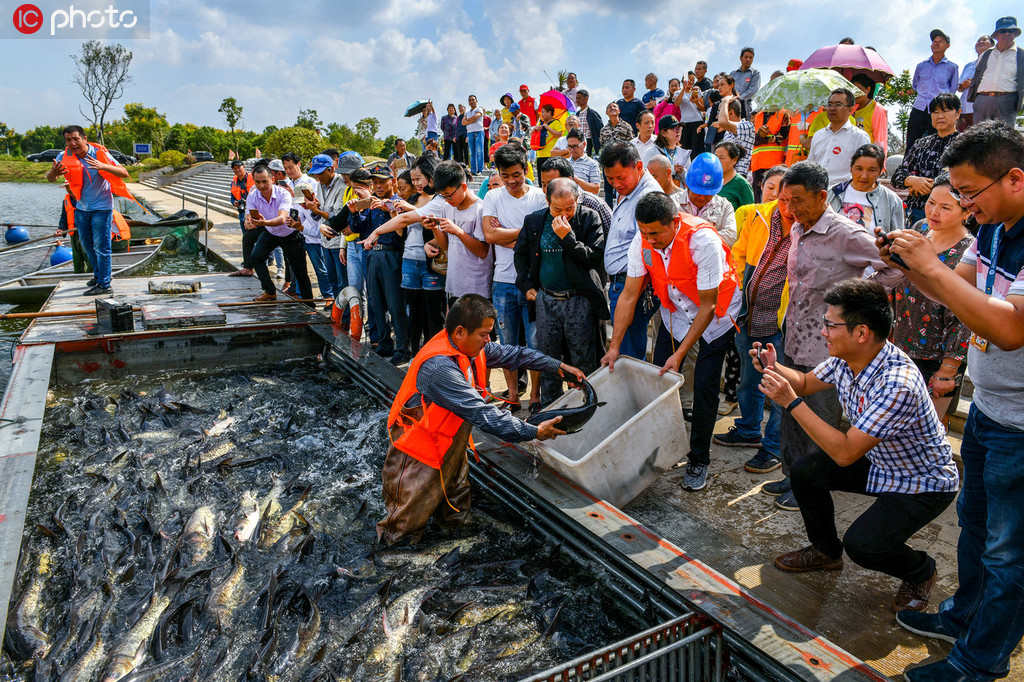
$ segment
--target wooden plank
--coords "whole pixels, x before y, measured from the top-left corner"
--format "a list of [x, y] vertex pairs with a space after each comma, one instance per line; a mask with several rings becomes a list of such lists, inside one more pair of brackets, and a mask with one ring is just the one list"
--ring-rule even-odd
[[535, 467], [535, 458], [522, 447], [506, 444], [497, 444], [482, 436], [478, 442], [478, 450], [482, 458], [504, 470], [560, 508], [565, 514], [673, 588], [712, 617], [803, 677], [808, 680], [829, 680], [842, 675], [844, 679], [881, 681], [887, 678], [844, 649], [765, 602], [737, 583], [678, 546], [660, 536], [606, 501], [598, 499], [545, 466]]
[[0, 641], [3, 637], [8, 606], [19, 557], [27, 503], [31, 486], [54, 353], [53, 345], [30, 346], [18, 346], [15, 352], [15, 361], [3, 400], [0, 404]]

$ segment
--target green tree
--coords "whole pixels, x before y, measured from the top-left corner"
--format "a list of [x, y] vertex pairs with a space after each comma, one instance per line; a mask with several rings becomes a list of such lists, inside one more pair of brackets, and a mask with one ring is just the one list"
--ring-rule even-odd
[[[909, 110], [917, 94], [913, 87], [911, 74], [908, 70], [904, 70], [899, 75], [891, 78], [879, 88], [875, 97], [878, 102], [891, 107], [896, 106], [896, 126], [900, 133], [899, 137], [901, 144], [905, 137], [906, 130], [909, 119]], [[891, 148], [889, 153], [896, 153], [901, 150]]]
[[64, 140], [59, 127], [44, 125], [40, 125], [24, 133], [20, 142], [20, 148], [23, 154], [27, 155], [54, 148], [59, 149], [64, 148]]
[[275, 131], [266, 138], [265, 145], [262, 150], [267, 157], [278, 157], [287, 152], [297, 153], [304, 162], [310, 161], [323, 147], [323, 139], [317, 131], [302, 127], [296, 126]]
[[421, 155], [423, 152], [423, 147], [422, 143], [420, 139], [416, 137], [411, 137], [406, 140], [407, 150], [411, 153], [417, 156]]
[[[2, 146], [3, 154], [11, 156], [20, 156], [21, 137], [14, 129], [9, 127], [6, 123], [0, 122], [0, 146]], [[60, 143], [63, 145], [63, 141]]]
[[149, 143], [153, 145], [153, 155], [159, 154], [164, 148], [164, 142], [170, 129], [166, 116], [160, 113], [154, 108], [145, 107], [142, 103], [127, 103], [124, 108], [127, 131], [131, 137], [128, 148], [121, 150], [130, 153], [133, 142]]
[[123, 97], [124, 87], [131, 79], [128, 72], [134, 54], [121, 44], [103, 45], [97, 40], [83, 42], [80, 55], [71, 55], [76, 67], [76, 71], [73, 80], [79, 87], [88, 106], [88, 112], [79, 110], [96, 128], [99, 142], [104, 145], [105, 120], [107, 114], [113, 102]]
[[299, 111], [295, 126], [309, 129], [318, 133], [325, 128], [315, 109], [304, 109]]
[[400, 137], [392, 134], [387, 136], [379, 145], [374, 155], [386, 157], [395, 151], [394, 144]]
[[239, 105], [234, 97], [227, 97], [221, 103], [218, 111], [223, 114], [230, 130], [232, 141], [232, 146], [237, 149], [237, 137], [235, 133], [235, 127], [241, 118], [243, 111], [243, 107]]
[[169, 150], [173, 149], [184, 153], [190, 148], [191, 135], [199, 128], [193, 124], [187, 123], [175, 123], [169, 130], [164, 142], [164, 149]]

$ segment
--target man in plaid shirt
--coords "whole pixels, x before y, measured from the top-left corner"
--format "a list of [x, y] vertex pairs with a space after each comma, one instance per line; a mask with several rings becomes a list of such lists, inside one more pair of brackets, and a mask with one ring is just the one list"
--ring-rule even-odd
[[[945, 433], [922, 376], [911, 359], [887, 340], [894, 319], [884, 286], [876, 282], [850, 278], [832, 287], [824, 296], [828, 307], [821, 324], [831, 357], [806, 374], [778, 364], [774, 346], [755, 343], [750, 353], [756, 369], [763, 372], [760, 390], [789, 413], [823, 452], [793, 462], [790, 484], [799, 504], [811, 545], [776, 557], [775, 566], [785, 572], [841, 570], [843, 550], [860, 566], [888, 574], [902, 581], [892, 604], [894, 610], [924, 610], [936, 578], [936, 563], [926, 552], [909, 548], [906, 540], [941, 514], [954, 498], [959, 487], [959, 477]], [[850, 527], [841, 541], [837, 533], [832, 496], [833, 489], [873, 496], [877, 499]], [[816, 415], [799, 397], [834, 387], [851, 427], [845, 434]]]

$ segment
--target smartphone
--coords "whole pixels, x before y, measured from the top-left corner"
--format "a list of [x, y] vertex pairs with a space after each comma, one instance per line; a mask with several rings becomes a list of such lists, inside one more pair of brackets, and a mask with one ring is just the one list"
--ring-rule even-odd
[[299, 216], [298, 209], [294, 208], [292, 208], [289, 212], [290, 217], [293, 221], [297, 221], [299, 220]]
[[[898, 266], [909, 271], [911, 269], [902, 258], [901, 256], [890, 252], [890, 260]], [[887, 233], [883, 232], [879, 235], [885, 245], [892, 245], [892, 240]]]
[[253, 220], [261, 220], [262, 216], [258, 210], [254, 209], [250, 209], [250, 218]]
[[350, 211], [362, 211], [370, 207], [373, 198], [367, 197], [366, 198], [356, 199], [350, 203]]
[[304, 196], [307, 201], [311, 202], [315, 200], [315, 196], [310, 190], [306, 188], [302, 188], [302, 192]]

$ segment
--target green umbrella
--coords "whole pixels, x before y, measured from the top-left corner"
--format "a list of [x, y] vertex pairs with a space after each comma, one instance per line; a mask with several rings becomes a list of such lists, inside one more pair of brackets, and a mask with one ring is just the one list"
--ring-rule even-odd
[[792, 111], [809, 111], [824, 106], [831, 92], [838, 88], [845, 88], [856, 94], [858, 90], [856, 86], [837, 72], [830, 69], [812, 69], [792, 71], [769, 82], [759, 89], [753, 98], [754, 108], [759, 111], [776, 111], [783, 108]]

